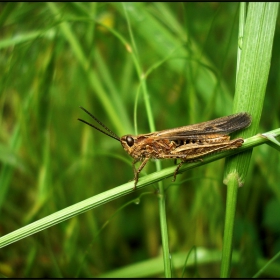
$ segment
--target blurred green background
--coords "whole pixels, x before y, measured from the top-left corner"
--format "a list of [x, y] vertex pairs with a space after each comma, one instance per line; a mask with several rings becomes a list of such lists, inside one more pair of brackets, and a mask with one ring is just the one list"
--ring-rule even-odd
[[[0, 157], [1, 163], [0, 178], [1, 236], [73, 204], [127, 182], [133, 178], [132, 160], [116, 141], [79, 122], [77, 117], [93, 122], [78, 106], [84, 106], [118, 135], [149, 132], [146, 108], [140, 86], [139, 68], [145, 77], [157, 131], [177, 127], [231, 114], [236, 75], [239, 3], [0, 3], [0, 24], [1, 28], [0, 45], [0, 118], [1, 130]], [[4, 248], [0, 252], [0, 274], [9, 277], [95, 277], [135, 263], [162, 256], [157, 196], [153, 185], [146, 189], [120, 198]], [[234, 248], [238, 254], [238, 261], [233, 262], [232, 277], [250, 277], [259, 270], [262, 264], [280, 251], [280, 175], [279, 154], [265, 144], [254, 149], [247, 180], [239, 191], [236, 218]], [[222, 183], [224, 160], [219, 161], [187, 171], [173, 183], [170, 178], [163, 181], [167, 191], [168, 228], [171, 254], [186, 252], [195, 246], [210, 250], [222, 250], [226, 188]], [[279, 97], [280, 32], [278, 19], [271, 63], [271, 69], [259, 132], [265, 132], [279, 127], [280, 102]], [[194, 266], [188, 269], [184, 276], [216, 277], [219, 273], [220, 259], [212, 259], [207, 264]], [[151, 161], [142, 172], [141, 176], [155, 171], [155, 164]], [[280, 270], [268, 269], [266, 276], [280, 276]], [[173, 161], [162, 161], [162, 168], [172, 166]], [[140, 202], [125, 205], [142, 194]], [[174, 270], [174, 276], [180, 276], [181, 270]], [[132, 55], [131, 51], [136, 45], [137, 51]], [[149, 269], [142, 264], [141, 270]], [[164, 276], [160, 273], [152, 276]]]

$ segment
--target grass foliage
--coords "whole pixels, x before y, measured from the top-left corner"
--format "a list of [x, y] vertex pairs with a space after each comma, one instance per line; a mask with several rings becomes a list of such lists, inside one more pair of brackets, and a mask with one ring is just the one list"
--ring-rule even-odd
[[[230, 114], [240, 106], [233, 103], [236, 80], [237, 50], [239, 26], [239, 3], [1, 3], [0, 26], [1, 30], [0, 47], [0, 125], [0, 209], [1, 213], [0, 244], [0, 274], [7, 277], [160, 277], [165, 276], [182, 277], [217, 277], [220, 271], [226, 208], [226, 188], [223, 184], [224, 160], [217, 160], [208, 164], [192, 163], [192, 169], [188, 169], [173, 183], [170, 177], [174, 168], [173, 161], [149, 162], [141, 174], [139, 191], [132, 191], [132, 160], [116, 141], [77, 121], [77, 117], [93, 122], [78, 106], [84, 106], [118, 135], [146, 133], [208, 120]], [[263, 277], [280, 277], [279, 261], [280, 241], [280, 190], [280, 155], [275, 148], [276, 144], [255, 147], [251, 159], [246, 160], [247, 169], [243, 187], [239, 188], [236, 202], [231, 277], [251, 277], [259, 271]], [[255, 129], [259, 134], [279, 127], [280, 117], [279, 96], [280, 32], [278, 19], [275, 31], [269, 77], [241, 64], [239, 69], [253, 75], [266, 94], [260, 99], [248, 101], [251, 113], [261, 122]], [[258, 110], [253, 105], [254, 101], [262, 104]], [[242, 84], [237, 84], [237, 91], [242, 93]], [[262, 47], [262, 42], [256, 41], [255, 45]], [[162, 173], [151, 174], [160, 168]]]

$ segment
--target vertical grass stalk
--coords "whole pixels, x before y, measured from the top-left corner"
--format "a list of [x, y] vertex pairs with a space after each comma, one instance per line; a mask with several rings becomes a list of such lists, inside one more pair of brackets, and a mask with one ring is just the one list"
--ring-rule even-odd
[[[165, 203], [165, 193], [163, 183], [159, 181], [159, 205], [160, 225], [162, 241], [164, 268], [166, 278], [171, 278], [171, 265], [169, 249], [168, 233], [167, 226], [166, 212]], [[132, 31], [128, 14], [127, 13], [126, 4], [123, 4], [125, 14], [128, 24], [130, 35], [133, 46], [133, 50], [135, 53], [134, 57], [134, 61], [137, 71], [138, 76], [141, 83], [144, 100], [145, 105], [149, 124], [150, 131], [155, 131], [155, 127], [150, 100], [148, 95], [148, 91], [146, 85], [146, 78], [142, 70], [139, 59], [137, 59], [137, 50]], [[161, 170], [161, 165], [160, 161], [156, 161], [156, 169], [157, 171]]]
[[[237, 76], [236, 90], [234, 100], [233, 113], [247, 111], [252, 117], [252, 123], [249, 128], [235, 134], [235, 136], [246, 138], [253, 135], [257, 132], [263, 106], [270, 65], [273, 40], [275, 29], [278, 10], [278, 3], [249, 3], [248, 8], [248, 12], [243, 36], [239, 36], [240, 60]], [[251, 151], [227, 158], [225, 167], [224, 182], [227, 186], [227, 196], [224, 239], [220, 277], [229, 277], [232, 251], [232, 239], [238, 187], [243, 185], [249, 166], [252, 150]], [[245, 11], [245, 3], [241, 3], [241, 9], [240, 26], [243, 27]]]

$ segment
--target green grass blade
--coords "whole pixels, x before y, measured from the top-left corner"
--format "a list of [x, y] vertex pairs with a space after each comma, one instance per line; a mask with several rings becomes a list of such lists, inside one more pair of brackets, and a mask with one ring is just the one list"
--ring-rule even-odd
[[[133, 187], [135, 182], [129, 182], [92, 197], [68, 207], [19, 229], [1, 237], [0, 238], [0, 248], [4, 247], [17, 241], [60, 223], [108, 202], [116, 199], [129, 193], [134, 193]], [[219, 153], [213, 155], [205, 158], [202, 162], [189, 163], [182, 166], [179, 172], [180, 173], [185, 171], [211, 162], [222, 158], [226, 156], [236, 154], [247, 150], [267, 142], [268, 138], [257, 135], [246, 140], [242, 147], [238, 149]], [[147, 186], [167, 178], [173, 177], [174, 167], [170, 167], [165, 169], [140, 178], [136, 189], [139, 190]], [[280, 129], [269, 132], [277, 136], [280, 136]]]
[[[252, 123], [250, 127], [242, 132], [236, 133], [236, 135], [246, 137], [255, 134], [258, 129], [263, 106], [270, 65], [273, 41], [275, 29], [278, 10], [278, 3], [249, 3], [248, 11], [242, 44], [242, 52], [240, 62], [239, 70], [237, 74], [237, 81], [233, 112], [249, 112], [252, 116]], [[225, 221], [224, 238], [223, 253], [220, 276], [223, 277], [229, 277], [230, 271], [234, 218], [236, 209], [237, 193], [238, 186], [242, 186], [248, 170], [252, 151], [250, 151], [240, 155], [228, 158], [226, 162], [224, 181], [227, 186], [227, 204]]]
[[[159, 182], [159, 206], [160, 224], [163, 254], [165, 277], [169, 278], [171, 277], [171, 266], [169, 248], [168, 232], [166, 212], [165, 201], [165, 193], [164, 188], [162, 182]], [[135, 53], [134, 60], [138, 75], [142, 88], [145, 105], [147, 116], [149, 123], [149, 127], [151, 131], [155, 131], [155, 125], [152, 110], [152, 106], [150, 102], [148, 91], [146, 84], [145, 76], [143, 78], [143, 71], [139, 61], [137, 49], [134, 38], [133, 33], [131, 28], [130, 19], [127, 12], [127, 4], [124, 4], [124, 9], [128, 24], [131, 39], [133, 48], [133, 52]], [[161, 170], [161, 164], [158, 160], [156, 163], [156, 170], [159, 171]]]

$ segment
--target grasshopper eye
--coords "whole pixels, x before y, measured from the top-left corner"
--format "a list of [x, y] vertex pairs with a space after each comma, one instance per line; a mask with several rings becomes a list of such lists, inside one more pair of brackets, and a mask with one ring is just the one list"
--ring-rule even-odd
[[127, 141], [128, 146], [130, 146], [130, 147], [134, 145], [134, 140], [131, 136], [127, 136], [126, 139], [126, 143]]

